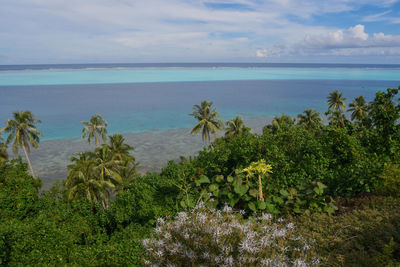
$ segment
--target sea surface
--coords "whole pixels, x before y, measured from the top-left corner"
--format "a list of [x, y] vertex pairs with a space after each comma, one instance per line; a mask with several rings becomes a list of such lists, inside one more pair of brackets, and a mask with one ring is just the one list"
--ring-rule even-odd
[[331, 91], [338, 89], [348, 98], [348, 103], [361, 94], [368, 100], [372, 100], [376, 92], [388, 88], [397, 88], [400, 84], [400, 65], [355, 65], [321, 64], [234, 64], [210, 63], [208, 64], [89, 64], [67, 65], [34, 65], [0, 66], [0, 128], [15, 110], [30, 110], [43, 122], [37, 127], [43, 132], [41, 148], [32, 154], [32, 160], [42, 178], [47, 181], [65, 178], [65, 167], [70, 156], [77, 150], [89, 149], [80, 139], [82, 127], [81, 121], [88, 121], [93, 114], [101, 114], [109, 123], [109, 133], [125, 133], [132, 145], [137, 148], [135, 155], [142, 163], [142, 170], [159, 170], [167, 160], [177, 159], [181, 155], [190, 156], [202, 147], [201, 136], [195, 137], [189, 135], [189, 129], [197, 123], [190, 115], [194, 104], [198, 104], [203, 100], [212, 101], [223, 119], [228, 120], [238, 115], [242, 116], [249, 125], [259, 132], [268, 121], [282, 113], [295, 116], [306, 109], [313, 108], [322, 113], [327, 110], [326, 98]]

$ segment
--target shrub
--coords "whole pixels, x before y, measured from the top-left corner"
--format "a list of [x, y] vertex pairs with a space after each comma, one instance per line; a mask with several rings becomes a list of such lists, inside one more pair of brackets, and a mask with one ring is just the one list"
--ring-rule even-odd
[[118, 193], [118, 196], [112, 201], [111, 205], [110, 212], [114, 218], [117, 225], [126, 226], [133, 222], [134, 223], [138, 223], [143, 225], [148, 224], [152, 225], [158, 217], [174, 214], [176, 210], [176, 197], [178, 194], [178, 189], [172, 184], [170, 180], [157, 174], [149, 174], [145, 176], [138, 177], [122, 191]]
[[10, 161], [0, 162], [0, 222], [4, 220], [6, 221], [12, 218], [22, 219], [37, 212], [37, 206], [39, 197], [38, 194], [38, 190], [41, 185], [40, 179], [34, 179], [27, 171], [27, 164], [22, 162], [21, 158]]
[[299, 233], [308, 238], [312, 238], [318, 245], [318, 256], [321, 260], [324, 266], [328, 266], [333, 267], [338, 266], [399, 266], [400, 262], [400, 200], [396, 199], [377, 197], [368, 198], [352, 199], [345, 201], [351, 206], [346, 208], [354, 210], [341, 213], [336, 216], [331, 216], [316, 213], [311, 215], [306, 215], [294, 218]]
[[396, 164], [386, 164], [385, 163], [383, 172], [380, 176], [381, 180], [380, 179], [380, 184], [378, 188], [379, 193], [386, 195], [397, 197], [400, 197], [400, 169], [398, 165]]
[[171, 221], [158, 220], [153, 237], [142, 241], [147, 253], [146, 265], [157, 266], [317, 266], [319, 261], [315, 254], [312, 243], [296, 234], [294, 223], [286, 223], [282, 220], [273, 221], [271, 215], [265, 214], [261, 217], [256, 217], [244, 220], [240, 213], [233, 212], [231, 208], [227, 206], [222, 210], [207, 209], [200, 204], [197, 208], [189, 212], [181, 212]]

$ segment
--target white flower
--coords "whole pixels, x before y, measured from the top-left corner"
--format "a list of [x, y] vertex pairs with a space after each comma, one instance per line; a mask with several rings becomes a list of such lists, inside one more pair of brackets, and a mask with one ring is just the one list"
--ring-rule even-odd
[[295, 228], [294, 224], [291, 222], [287, 224], [286, 227], [287, 229], [292, 230]]
[[158, 218], [157, 220], [157, 224], [161, 226], [164, 225], [165, 222], [163, 218]]
[[157, 234], [161, 234], [162, 232], [162, 228], [159, 226], [158, 225], [155, 229], [155, 231]]
[[225, 205], [223, 209], [223, 212], [227, 213], [231, 213], [232, 212], [232, 208], [230, 207], [225, 203]]
[[273, 233], [273, 235], [275, 238], [284, 237], [286, 234], [286, 229], [275, 229]]
[[268, 221], [272, 220], [273, 216], [270, 214], [267, 213], [263, 214], [261, 218], [263, 219], [261, 220], [267, 220]]
[[308, 267], [309, 265], [308, 266], [307, 262], [302, 259], [296, 259], [293, 263], [293, 267]]
[[157, 256], [157, 257], [161, 258], [164, 254], [162, 250], [157, 250], [157, 252], [155, 253]]

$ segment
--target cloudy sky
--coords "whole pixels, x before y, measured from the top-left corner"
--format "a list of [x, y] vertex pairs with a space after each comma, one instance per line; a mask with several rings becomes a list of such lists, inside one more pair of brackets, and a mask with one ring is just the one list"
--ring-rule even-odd
[[0, 64], [80, 63], [155, 62], [315, 62], [338, 63], [400, 63], [400, 0], [211, 0], [207, 1], [197, 0], [0, 0]]

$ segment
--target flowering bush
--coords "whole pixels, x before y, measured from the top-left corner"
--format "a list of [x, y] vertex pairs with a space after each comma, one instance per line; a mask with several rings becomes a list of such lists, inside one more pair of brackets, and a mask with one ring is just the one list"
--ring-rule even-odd
[[190, 212], [180, 212], [173, 220], [169, 221], [158, 219], [156, 228], [151, 238], [142, 241], [147, 253], [147, 258], [144, 263], [148, 266], [278, 266], [319, 266], [319, 260], [316, 256], [311, 243], [295, 233], [295, 227], [293, 223], [285, 223], [283, 219], [274, 220], [270, 214], [265, 214], [260, 217], [256, 217], [245, 220], [242, 216], [244, 212], [233, 212], [231, 208], [226, 205], [223, 210], [210, 210], [201, 205]]

